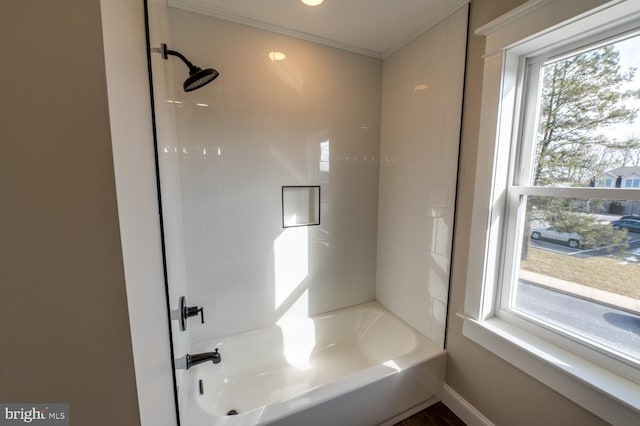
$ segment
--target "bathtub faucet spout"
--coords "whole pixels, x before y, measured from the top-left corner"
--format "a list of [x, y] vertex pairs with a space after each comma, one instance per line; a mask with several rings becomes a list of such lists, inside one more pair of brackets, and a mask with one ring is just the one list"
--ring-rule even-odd
[[215, 364], [221, 363], [221, 355], [218, 351], [217, 347], [214, 352], [208, 352], [197, 354], [192, 355], [188, 354], [186, 356], [186, 368], [188, 369], [195, 365], [199, 364], [204, 362], [211, 361]]

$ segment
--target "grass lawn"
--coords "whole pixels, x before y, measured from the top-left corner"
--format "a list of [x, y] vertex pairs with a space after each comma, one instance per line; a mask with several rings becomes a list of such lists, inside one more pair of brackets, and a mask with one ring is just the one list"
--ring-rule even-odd
[[522, 269], [547, 275], [556, 278], [581, 284], [595, 288], [630, 297], [640, 300], [640, 265], [636, 263], [626, 262], [620, 259], [604, 256], [598, 256], [583, 258], [559, 254], [538, 249], [529, 246], [528, 257], [526, 261], [521, 262]]

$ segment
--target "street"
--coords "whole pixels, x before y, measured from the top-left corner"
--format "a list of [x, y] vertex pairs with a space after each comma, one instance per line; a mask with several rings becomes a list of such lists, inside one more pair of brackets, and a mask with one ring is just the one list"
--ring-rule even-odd
[[551, 323], [558, 326], [582, 335], [591, 336], [593, 340], [634, 357], [640, 362], [640, 315], [617, 309], [601, 304], [521, 281], [519, 282], [516, 303], [517, 308], [533, 316], [544, 318]]
[[579, 248], [570, 248], [567, 244], [563, 242], [559, 242], [544, 240], [538, 240], [530, 239], [530, 246], [533, 247], [561, 254], [572, 255], [582, 252], [583, 250]]
[[[530, 246], [552, 252], [561, 254], [570, 255], [578, 257], [587, 257], [611, 254], [609, 248], [610, 247], [602, 247], [591, 249], [571, 248], [563, 242], [557, 242], [545, 240], [538, 240], [530, 239]], [[628, 242], [629, 248], [622, 253], [631, 253], [639, 249], [640, 249], [640, 235], [633, 233], [629, 233], [630, 238]]]

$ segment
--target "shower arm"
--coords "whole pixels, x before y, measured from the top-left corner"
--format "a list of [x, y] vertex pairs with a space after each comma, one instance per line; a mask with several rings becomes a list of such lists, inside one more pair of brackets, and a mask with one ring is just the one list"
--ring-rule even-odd
[[219, 72], [212, 68], [201, 69], [200, 67], [196, 66], [192, 63], [183, 55], [179, 51], [169, 50], [166, 44], [162, 42], [160, 50], [163, 59], [167, 60], [169, 55], [178, 57], [189, 69], [189, 77], [183, 82], [183, 88], [185, 92], [196, 90], [211, 82], [219, 76]]
[[194, 65], [183, 55], [179, 52], [172, 50], [168, 49], [166, 44], [162, 42], [161, 47], [161, 51], [163, 59], [167, 60], [169, 55], [175, 56], [179, 58], [188, 66], [190, 73], [196, 72], [199, 68]]

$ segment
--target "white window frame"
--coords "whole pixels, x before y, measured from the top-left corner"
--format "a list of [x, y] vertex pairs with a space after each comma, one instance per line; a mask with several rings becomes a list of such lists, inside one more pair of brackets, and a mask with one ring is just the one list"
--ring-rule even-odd
[[[627, 26], [640, 18], [640, 0], [617, 0], [608, 2], [587, 0], [532, 0], [477, 30], [475, 34], [486, 37], [481, 117], [472, 218], [471, 241], [468, 264], [463, 333], [467, 337], [609, 422], [615, 424], [634, 424], [640, 420], [640, 381], [628, 379], [623, 366], [598, 352], [577, 344], [567, 346], [566, 339], [554, 337], [555, 333], [545, 332], [500, 311], [500, 279], [504, 264], [512, 261], [504, 248], [508, 239], [504, 233], [509, 219], [509, 205], [513, 209], [513, 197], [507, 200], [510, 164], [516, 159], [512, 141], [517, 137], [521, 118], [519, 114], [524, 60], [572, 43]], [[586, 198], [635, 199], [634, 189], [574, 188], [570, 189], [540, 187], [526, 190], [529, 195], [569, 196]]]

